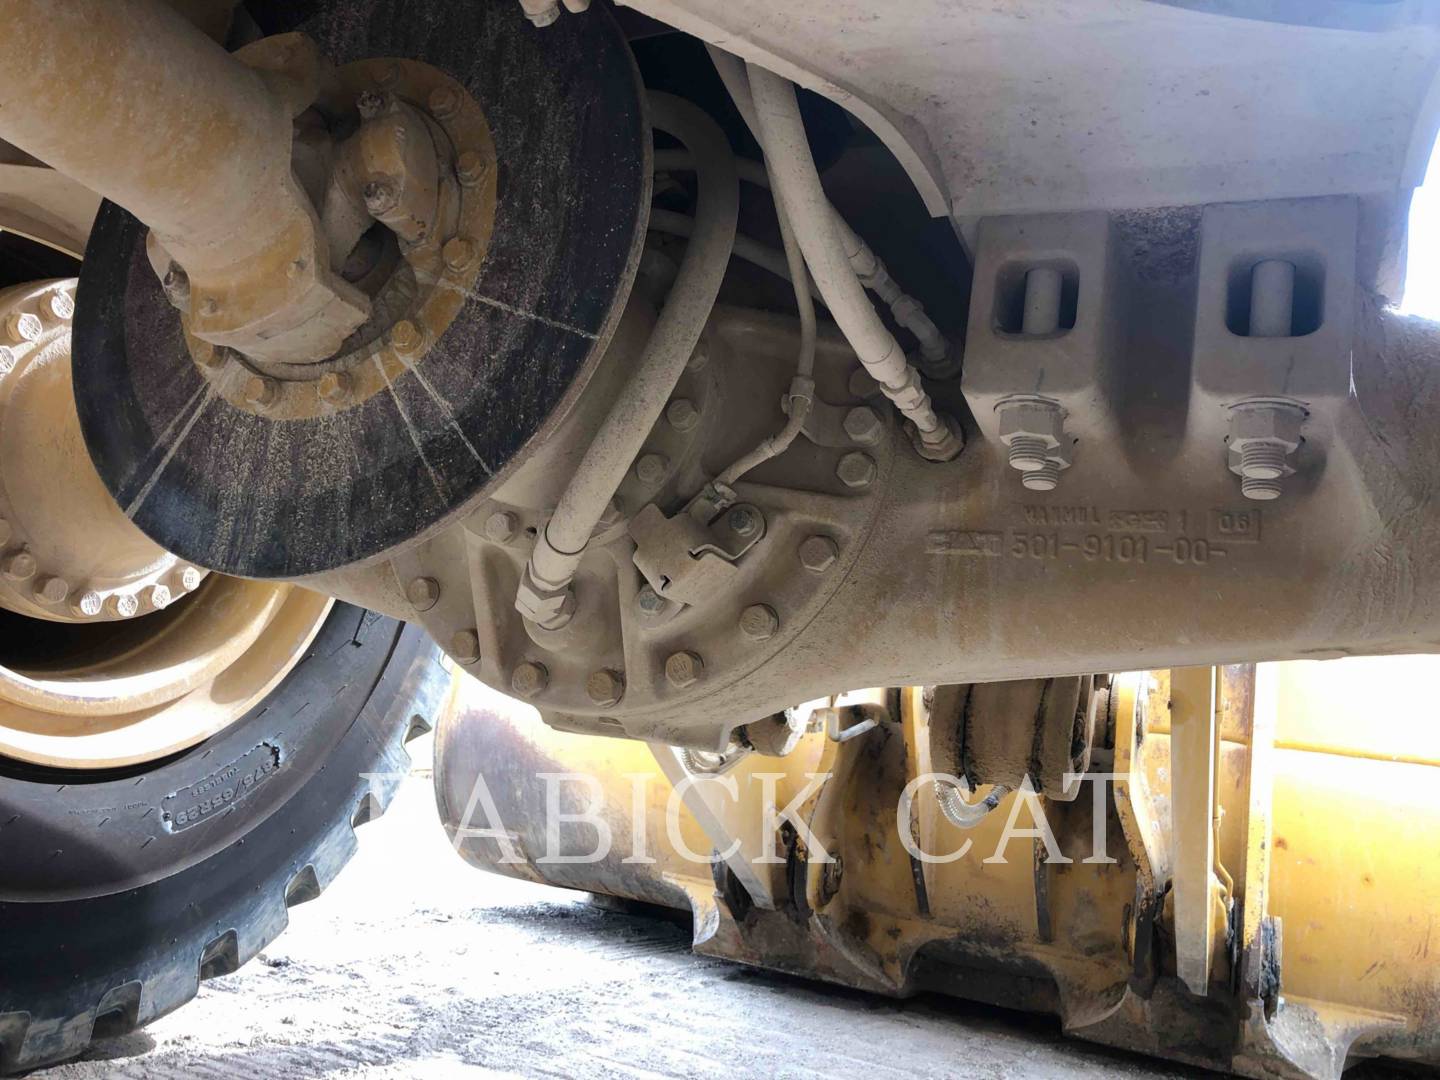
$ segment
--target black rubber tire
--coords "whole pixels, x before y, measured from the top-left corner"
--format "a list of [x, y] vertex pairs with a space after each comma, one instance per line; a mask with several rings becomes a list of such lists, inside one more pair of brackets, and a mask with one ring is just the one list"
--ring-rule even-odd
[[0, 762], [0, 1074], [16, 1073], [75, 1057], [96, 1038], [121, 1034], [147, 1024], [195, 997], [200, 980], [232, 972], [272, 941], [286, 926], [288, 907], [319, 895], [356, 849], [353, 827], [381, 813], [410, 764], [403, 743], [431, 725], [449, 682], [435, 645], [418, 630], [349, 605], [336, 604], [301, 663], [251, 713], [202, 745], [152, 765], [82, 776]]

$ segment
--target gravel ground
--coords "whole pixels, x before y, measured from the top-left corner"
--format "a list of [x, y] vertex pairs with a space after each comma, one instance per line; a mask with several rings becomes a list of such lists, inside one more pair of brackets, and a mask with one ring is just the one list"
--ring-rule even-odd
[[319, 899], [293, 910], [290, 929], [262, 957], [232, 976], [205, 983], [196, 1001], [140, 1033], [97, 1044], [82, 1061], [34, 1074], [43, 1079], [248, 1077], [253, 1078], [348, 1077], [425, 1079], [462, 1076], [662, 1077], [844, 1077], [957, 1076], [995, 1078], [1197, 1077], [1207, 1075], [1061, 1039], [1056, 1023], [933, 997], [900, 1003], [690, 955], [687, 930], [663, 919], [604, 912], [577, 894], [488, 875], [466, 866], [452, 853], [436, 820], [427, 774], [408, 779], [388, 814], [360, 830], [361, 850], [337, 883]]

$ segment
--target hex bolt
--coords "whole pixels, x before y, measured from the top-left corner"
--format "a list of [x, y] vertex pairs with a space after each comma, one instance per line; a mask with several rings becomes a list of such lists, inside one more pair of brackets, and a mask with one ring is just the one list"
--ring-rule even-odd
[[135, 595], [128, 593], [117, 593], [110, 596], [106, 602], [106, 609], [113, 616], [120, 618], [132, 618], [138, 613], [140, 606], [139, 600]]
[[362, 193], [367, 211], [373, 216], [378, 217], [392, 211], [398, 206], [399, 194], [396, 185], [386, 180], [373, 180], [365, 183]]
[[452, 238], [445, 243], [442, 250], [442, 257], [446, 267], [453, 273], [462, 273], [474, 265], [476, 254], [476, 246], [469, 240], [458, 236]]
[[381, 115], [388, 107], [388, 95], [374, 90], [365, 90], [358, 95], [356, 101], [356, 107], [362, 119], [369, 120]]
[[183, 592], [193, 592], [200, 584], [203, 579], [203, 574], [199, 569], [193, 566], [184, 566], [176, 576]]
[[49, 604], [59, 604], [66, 600], [71, 590], [69, 584], [63, 578], [56, 576], [45, 576], [38, 579], [34, 586], [34, 595], [36, 599]]
[[322, 374], [317, 383], [317, 392], [322, 399], [332, 405], [341, 405], [350, 399], [353, 388], [353, 379], [349, 373], [341, 371], [333, 371]]
[[418, 611], [425, 611], [433, 608], [438, 601], [441, 592], [439, 582], [432, 577], [422, 576], [411, 579], [406, 586], [406, 597], [413, 608]]
[[61, 322], [68, 322], [73, 318], [75, 311], [75, 303], [72, 295], [65, 291], [57, 289], [48, 296], [45, 303], [46, 309], [52, 318]]
[[738, 536], [742, 538], [750, 538], [758, 532], [760, 527], [760, 522], [756, 513], [747, 507], [736, 507], [729, 512], [726, 521], [727, 527]]
[[743, 610], [739, 619], [739, 627], [745, 636], [754, 641], [765, 641], [777, 634], [779, 627], [779, 619], [773, 608], [764, 604], [752, 604]]
[[14, 312], [7, 319], [5, 325], [6, 332], [10, 341], [15, 344], [21, 344], [37, 340], [43, 332], [43, 324], [38, 316], [29, 312]]
[[148, 589], [148, 599], [151, 607], [156, 610], [162, 610], [170, 604], [172, 597], [169, 588], [162, 584], [157, 584]]
[[665, 612], [669, 606], [669, 601], [658, 593], [652, 586], [646, 584], [639, 589], [636, 598], [636, 605], [641, 614], [647, 616], [657, 616]]
[[636, 477], [643, 483], [649, 485], [659, 484], [664, 478], [670, 462], [661, 454], [648, 453], [641, 456], [636, 463], [635, 468]]
[[1046, 459], [1039, 469], [1022, 472], [1021, 478], [1022, 486], [1029, 490], [1044, 492], [1053, 491], [1058, 486], [1060, 469], [1057, 463]]
[[549, 677], [548, 670], [544, 664], [533, 661], [525, 661], [516, 666], [511, 677], [511, 688], [519, 697], [532, 698], [543, 692], [547, 688]]
[[190, 302], [190, 282], [187, 274], [178, 264], [172, 263], [168, 268], [161, 281], [162, 287], [171, 305], [183, 311], [188, 310]]
[[674, 398], [667, 407], [665, 415], [668, 423], [677, 431], [686, 432], [693, 430], [700, 420], [700, 413], [688, 398]]
[[1052, 267], [1035, 267], [1026, 272], [1021, 332], [1027, 336], [1040, 336], [1052, 334], [1059, 330], [1063, 275], [1059, 269]]
[[26, 581], [35, 574], [37, 567], [36, 561], [30, 553], [25, 551], [20, 551], [5, 557], [0, 563], [0, 573], [15, 581]]
[[16, 355], [13, 349], [8, 346], [0, 346], [0, 375], [7, 374], [14, 369], [17, 359]]
[[439, 119], [445, 120], [454, 116], [460, 105], [460, 97], [453, 88], [446, 86], [441, 86], [432, 91], [428, 98], [428, 107], [430, 112]]
[[458, 157], [456, 163], [457, 176], [462, 186], [469, 187], [476, 186], [484, 178], [487, 168], [484, 157], [476, 151], [464, 151]]
[[484, 532], [487, 538], [497, 543], [505, 543], [513, 539], [519, 529], [519, 521], [517, 515], [508, 511], [497, 511], [487, 518], [484, 525]]
[[875, 479], [877, 472], [876, 464], [873, 458], [862, 452], [857, 451], [847, 453], [840, 458], [836, 468], [836, 476], [847, 488], [856, 489], [868, 487]]
[[97, 616], [101, 613], [104, 607], [104, 599], [99, 591], [92, 590], [85, 590], [72, 605], [72, 611], [77, 615], [89, 618]]
[[838, 546], [834, 540], [827, 536], [819, 535], [812, 535], [799, 544], [798, 555], [802, 566], [811, 572], [820, 573], [829, 569], [838, 557]]
[[391, 339], [394, 346], [399, 352], [409, 354], [418, 350], [423, 339], [422, 335], [418, 327], [409, 320], [400, 320], [394, 324], [391, 330]]
[[246, 403], [257, 408], [264, 408], [273, 404], [278, 400], [280, 389], [277, 381], [269, 377], [256, 375], [251, 377], [246, 383], [245, 396]]
[[[1070, 465], [1073, 440], [1064, 430], [1065, 412], [1058, 403], [1045, 399], [1020, 399], [1002, 403], [998, 410], [1000, 438], [1007, 447], [1007, 459], [1010, 467], [1022, 473], [1022, 483], [1028, 490], [1049, 491], [1057, 487], [1059, 472]], [[1033, 474], [1039, 474], [1033, 481], [1028, 478]]]
[[586, 693], [591, 702], [600, 707], [612, 707], [620, 702], [624, 694], [625, 684], [623, 675], [619, 672], [609, 669], [600, 669], [591, 673], [586, 682]]
[[480, 648], [478, 634], [474, 627], [455, 632], [450, 639], [450, 654], [460, 663], [468, 666], [478, 662], [480, 658]]
[[703, 660], [696, 652], [686, 650], [670, 654], [665, 663], [665, 675], [670, 684], [678, 689], [683, 689], [694, 685], [699, 679], [704, 668]]
[[874, 409], [867, 406], [858, 406], [848, 411], [843, 422], [843, 429], [848, 437], [857, 444], [869, 446], [876, 444], [879, 440], [883, 427], [879, 416]]
[[1247, 498], [1258, 501], [1271, 501], [1282, 495], [1282, 479], [1295, 471], [1289, 463], [1289, 455], [1298, 448], [1302, 440], [1300, 430], [1306, 414], [1300, 406], [1287, 403], [1259, 401], [1239, 404], [1231, 408], [1228, 441], [1229, 469], [1241, 477], [1241, 492]]

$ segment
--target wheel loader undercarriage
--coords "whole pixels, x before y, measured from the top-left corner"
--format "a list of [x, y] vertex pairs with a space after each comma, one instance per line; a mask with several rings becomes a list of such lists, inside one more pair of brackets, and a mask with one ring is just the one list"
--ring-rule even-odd
[[[1255, 13], [1210, 0], [1126, 0], [1107, 13], [1028, 0], [903, 5], [634, 0], [633, 8], [546, 2], [14, 0], [0, 36], [0, 228], [78, 255], [79, 278], [18, 283], [0, 305], [0, 608], [95, 634], [107, 624], [159, 627], [171, 600], [197, 593], [176, 676], [89, 695], [75, 686], [149, 672], [125, 638], [59, 666], [0, 658], [0, 755], [57, 768], [129, 766], [209, 739], [289, 672], [330, 608], [306, 589], [421, 625], [461, 672], [436, 774], [443, 817], [464, 856], [500, 872], [694, 910], [697, 949], [897, 995], [930, 988], [1056, 1014], [1079, 1036], [1256, 1076], [1336, 1076], [1351, 1058], [1382, 1055], [1440, 1064], [1440, 966], [1428, 946], [1439, 898], [1428, 659], [1269, 663], [1440, 651], [1440, 329], [1397, 312], [1408, 203], [1434, 136], [1440, 23], [1419, 3], [1272, 4]], [[589, 770], [588, 827], [660, 844], [654, 859], [560, 858], [549, 828], [562, 799], [541, 775]], [[1386, 683], [1398, 707], [1383, 711], [1333, 673]], [[478, 684], [534, 705], [540, 725]]]

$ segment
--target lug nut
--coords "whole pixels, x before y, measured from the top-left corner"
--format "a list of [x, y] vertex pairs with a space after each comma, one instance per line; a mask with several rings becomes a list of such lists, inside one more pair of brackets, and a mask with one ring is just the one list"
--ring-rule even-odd
[[452, 238], [445, 243], [442, 250], [442, 257], [446, 267], [453, 273], [461, 273], [469, 269], [474, 264], [476, 253], [476, 246], [466, 238], [456, 236]]
[[729, 529], [741, 538], [749, 538], [753, 536], [759, 531], [760, 525], [757, 513], [746, 507], [738, 507], [731, 510], [727, 516], [726, 523]]
[[654, 485], [660, 483], [664, 478], [669, 465], [668, 461], [662, 454], [643, 454], [636, 463], [635, 468], [636, 477], [643, 483], [647, 485]]
[[486, 166], [484, 158], [478, 153], [474, 151], [465, 151], [459, 155], [456, 165], [457, 176], [463, 186], [469, 187], [477, 185], [483, 178], [486, 172]]
[[548, 670], [542, 663], [526, 661], [519, 664], [512, 673], [511, 682], [512, 691], [524, 698], [531, 698], [543, 692], [548, 684], [549, 675]]
[[490, 515], [487, 519], [484, 526], [484, 532], [487, 538], [497, 543], [506, 543], [514, 537], [519, 527], [518, 517], [514, 513], [507, 511], [499, 511]]
[[779, 628], [778, 616], [774, 609], [764, 604], [755, 604], [747, 607], [742, 611], [739, 621], [739, 627], [744, 635], [754, 641], [764, 641], [773, 637]]
[[480, 657], [480, 650], [478, 634], [474, 628], [457, 631], [450, 639], [450, 653], [460, 664], [471, 665], [479, 661]]
[[332, 405], [340, 405], [349, 400], [353, 389], [353, 380], [349, 373], [341, 371], [325, 372], [318, 381], [317, 388], [319, 395], [323, 400]]
[[57, 290], [49, 295], [46, 302], [47, 308], [52, 317], [61, 322], [68, 322], [73, 318], [75, 310], [74, 299], [70, 294], [62, 290]]
[[76, 602], [72, 605], [72, 609], [75, 614], [85, 617], [94, 617], [100, 614], [104, 606], [104, 599], [98, 591], [92, 590], [86, 590], [80, 596]]
[[37, 340], [43, 331], [43, 326], [39, 317], [33, 313], [25, 312], [14, 312], [7, 319], [5, 325], [6, 332], [11, 342], [15, 344], [20, 344]]
[[419, 611], [429, 610], [437, 604], [440, 594], [440, 587], [435, 578], [422, 576], [411, 579], [406, 586], [406, 597], [412, 607]]
[[64, 579], [57, 576], [47, 576], [37, 580], [34, 587], [34, 595], [36, 599], [49, 604], [57, 604], [63, 602], [68, 596], [70, 592], [70, 586]]
[[879, 415], [869, 406], [858, 406], [848, 411], [843, 422], [843, 428], [847, 436], [857, 444], [869, 446], [878, 442], [882, 429], [882, 425]]
[[410, 354], [418, 350], [423, 339], [419, 328], [409, 320], [400, 320], [391, 329], [391, 339], [394, 346], [401, 353]]
[[867, 454], [857, 451], [844, 454], [837, 464], [836, 473], [838, 479], [848, 488], [856, 489], [868, 487], [875, 479], [877, 472], [875, 460]]
[[131, 618], [137, 614], [140, 606], [139, 601], [135, 595], [126, 593], [118, 593], [112, 595], [106, 602], [106, 608], [112, 616], [123, 618]]
[[459, 96], [453, 88], [446, 86], [441, 86], [430, 93], [428, 100], [429, 111], [438, 118], [442, 120], [451, 118], [459, 108], [460, 102]]
[[378, 217], [394, 210], [398, 206], [399, 194], [395, 185], [387, 180], [374, 180], [365, 183], [362, 193], [367, 211], [373, 216]]
[[156, 584], [149, 589], [148, 594], [149, 605], [155, 610], [162, 610], [170, 604], [172, 597], [169, 588], [162, 584]]
[[591, 673], [586, 682], [586, 692], [592, 703], [600, 707], [611, 707], [619, 703], [623, 696], [625, 685], [623, 675], [611, 669], [602, 669]]
[[798, 550], [799, 559], [803, 567], [811, 572], [820, 573], [826, 571], [832, 566], [838, 557], [838, 546], [834, 540], [829, 537], [821, 535], [812, 535], [801, 543]]
[[280, 392], [278, 384], [274, 379], [264, 376], [253, 376], [247, 381], [245, 393], [245, 402], [255, 408], [264, 408], [276, 402]]
[[669, 606], [669, 601], [656, 592], [652, 586], [645, 584], [637, 594], [636, 601], [637, 607], [642, 615], [651, 616], [656, 616], [665, 612]]
[[26, 581], [35, 574], [37, 567], [36, 561], [30, 553], [25, 551], [20, 551], [5, 557], [0, 563], [0, 571], [7, 577], [16, 581]]
[[691, 651], [680, 651], [670, 655], [665, 662], [665, 672], [667, 680], [675, 687], [681, 689], [694, 685], [699, 679], [704, 667], [703, 661], [699, 655]]
[[695, 428], [700, 419], [700, 414], [691, 401], [685, 398], [676, 398], [669, 403], [666, 410], [666, 418], [669, 424], [678, 431], [687, 432]]

